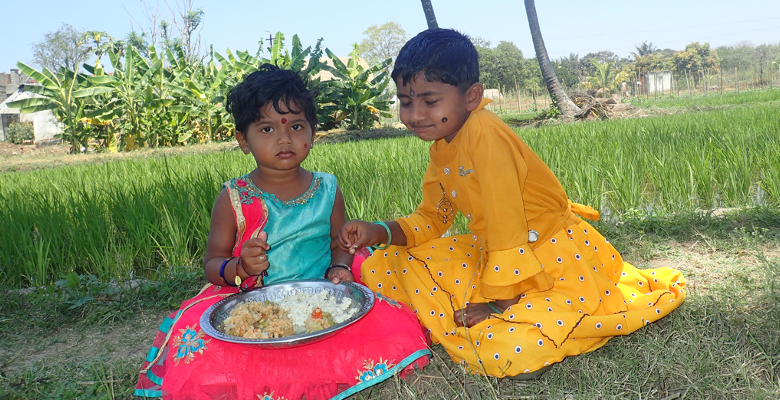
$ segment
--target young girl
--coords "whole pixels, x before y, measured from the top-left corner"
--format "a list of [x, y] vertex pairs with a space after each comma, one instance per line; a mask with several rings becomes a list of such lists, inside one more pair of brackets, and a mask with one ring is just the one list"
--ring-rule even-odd
[[[372, 223], [354, 220], [347, 223], [339, 232], [339, 246], [352, 252], [369, 245], [390, 246], [375, 253], [362, 264], [362, 279], [369, 288], [411, 306], [436, 343], [441, 343], [455, 362], [464, 363], [471, 372], [500, 377], [532, 378], [563, 358], [595, 350], [617, 335], [626, 335], [670, 313], [685, 298], [684, 278], [673, 269], [639, 270], [627, 263], [600, 233], [576, 215], [596, 221], [598, 213], [592, 208], [570, 202], [555, 176], [537, 155], [497, 116], [484, 108], [490, 101], [482, 98], [483, 88], [479, 83], [478, 54], [469, 39], [456, 31], [441, 29], [424, 31], [406, 43], [400, 52], [391, 75], [396, 82], [402, 122], [421, 139], [431, 141], [430, 162], [422, 182], [423, 199], [414, 214], [391, 221]], [[471, 234], [443, 238], [458, 211], [466, 216]]]
[[366, 316], [327, 339], [303, 346], [276, 350], [260, 349], [251, 345], [224, 342], [206, 335], [199, 324], [200, 317], [210, 305], [239, 291], [238, 286], [248, 288], [287, 281], [325, 277], [336, 283], [355, 280], [350, 269], [357, 269], [365, 257], [341, 250], [335, 243], [335, 235], [346, 220], [344, 199], [333, 174], [306, 171], [300, 166], [311, 150], [317, 122], [314, 96], [297, 73], [266, 64], [230, 91], [226, 105], [235, 118], [237, 140], [242, 151], [254, 157], [258, 167], [248, 174], [226, 182], [214, 205], [204, 264], [205, 275], [211, 284], [164, 321], [145, 363], [135, 392], [137, 396], [196, 399], [318, 399], [343, 398], [401, 372], [426, 365], [430, 354], [425, 336], [414, 314], [405, 306], [377, 295], [374, 307]]

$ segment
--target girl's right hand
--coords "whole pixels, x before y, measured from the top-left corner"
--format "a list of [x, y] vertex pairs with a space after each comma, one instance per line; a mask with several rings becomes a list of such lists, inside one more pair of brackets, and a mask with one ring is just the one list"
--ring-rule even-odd
[[364, 247], [373, 245], [379, 243], [384, 243], [388, 239], [385, 229], [380, 225], [360, 220], [355, 219], [347, 222], [340, 230], [338, 234], [338, 245], [343, 250], [353, 254], [358, 250]]
[[267, 232], [261, 232], [256, 238], [250, 238], [242, 244], [241, 257], [241, 263], [242, 267], [249, 276], [260, 275], [269, 268], [269, 263], [267, 253], [271, 246], [267, 243]]

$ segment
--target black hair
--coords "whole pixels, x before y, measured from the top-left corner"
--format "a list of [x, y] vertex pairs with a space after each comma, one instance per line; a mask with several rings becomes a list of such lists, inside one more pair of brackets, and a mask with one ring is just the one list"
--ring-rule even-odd
[[479, 58], [476, 48], [467, 36], [453, 29], [429, 29], [421, 32], [404, 45], [397, 56], [391, 76], [394, 81], [400, 76], [404, 85], [412, 79], [417, 73], [422, 72], [427, 80], [433, 82], [440, 82], [453, 85], [464, 91], [473, 84], [479, 82]]
[[232, 114], [235, 122], [236, 131], [246, 132], [248, 125], [264, 117], [260, 110], [267, 104], [271, 103], [278, 114], [286, 114], [279, 106], [283, 102], [289, 112], [296, 114], [303, 112], [305, 117], [313, 129], [317, 127], [316, 92], [308, 89], [306, 76], [301, 73], [282, 69], [274, 65], [266, 63], [260, 66], [258, 70], [250, 74], [241, 82], [229, 91], [226, 101], [226, 110]]

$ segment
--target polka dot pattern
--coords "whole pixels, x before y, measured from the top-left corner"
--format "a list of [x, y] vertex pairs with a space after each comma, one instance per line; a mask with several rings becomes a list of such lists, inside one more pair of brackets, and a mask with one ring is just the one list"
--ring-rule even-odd
[[[626, 263], [598, 232], [584, 223], [568, 227], [552, 235], [541, 230], [535, 248], [524, 245], [502, 252], [498, 258], [485, 251], [482, 236], [466, 235], [433, 239], [419, 246], [392, 252], [377, 252], [364, 263], [361, 271], [364, 281], [380, 293], [406, 304], [412, 304], [421, 323], [430, 330], [433, 341], [442, 344], [455, 362], [461, 362], [474, 372], [486, 371], [495, 376], [533, 371], [589, 349], [612, 336], [625, 335], [666, 315], [681, 303], [684, 296], [684, 279], [677, 271], [670, 269], [641, 271]], [[452, 313], [469, 305], [488, 302], [490, 291], [513, 282], [524, 288], [518, 304], [467, 331], [455, 324]], [[418, 226], [426, 233], [435, 222]], [[546, 275], [544, 279], [535, 282], [531, 277]], [[527, 265], [537, 268], [529, 273]]]

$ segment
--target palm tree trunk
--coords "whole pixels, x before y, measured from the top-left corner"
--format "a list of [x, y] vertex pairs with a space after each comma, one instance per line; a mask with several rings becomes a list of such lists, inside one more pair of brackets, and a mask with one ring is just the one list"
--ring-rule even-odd
[[549, 59], [542, 36], [535, 8], [535, 4], [534, 0], [524, 0], [528, 20], [537, 59], [539, 63], [544, 82], [547, 89], [560, 111], [564, 121], [571, 121], [576, 115], [581, 113], [580, 108], [575, 105], [568, 96], [561, 85], [554, 71], [554, 69]]
[[430, 0], [421, 0], [427, 23], [429, 29], [439, 29], [436, 19], [432, 5]]

